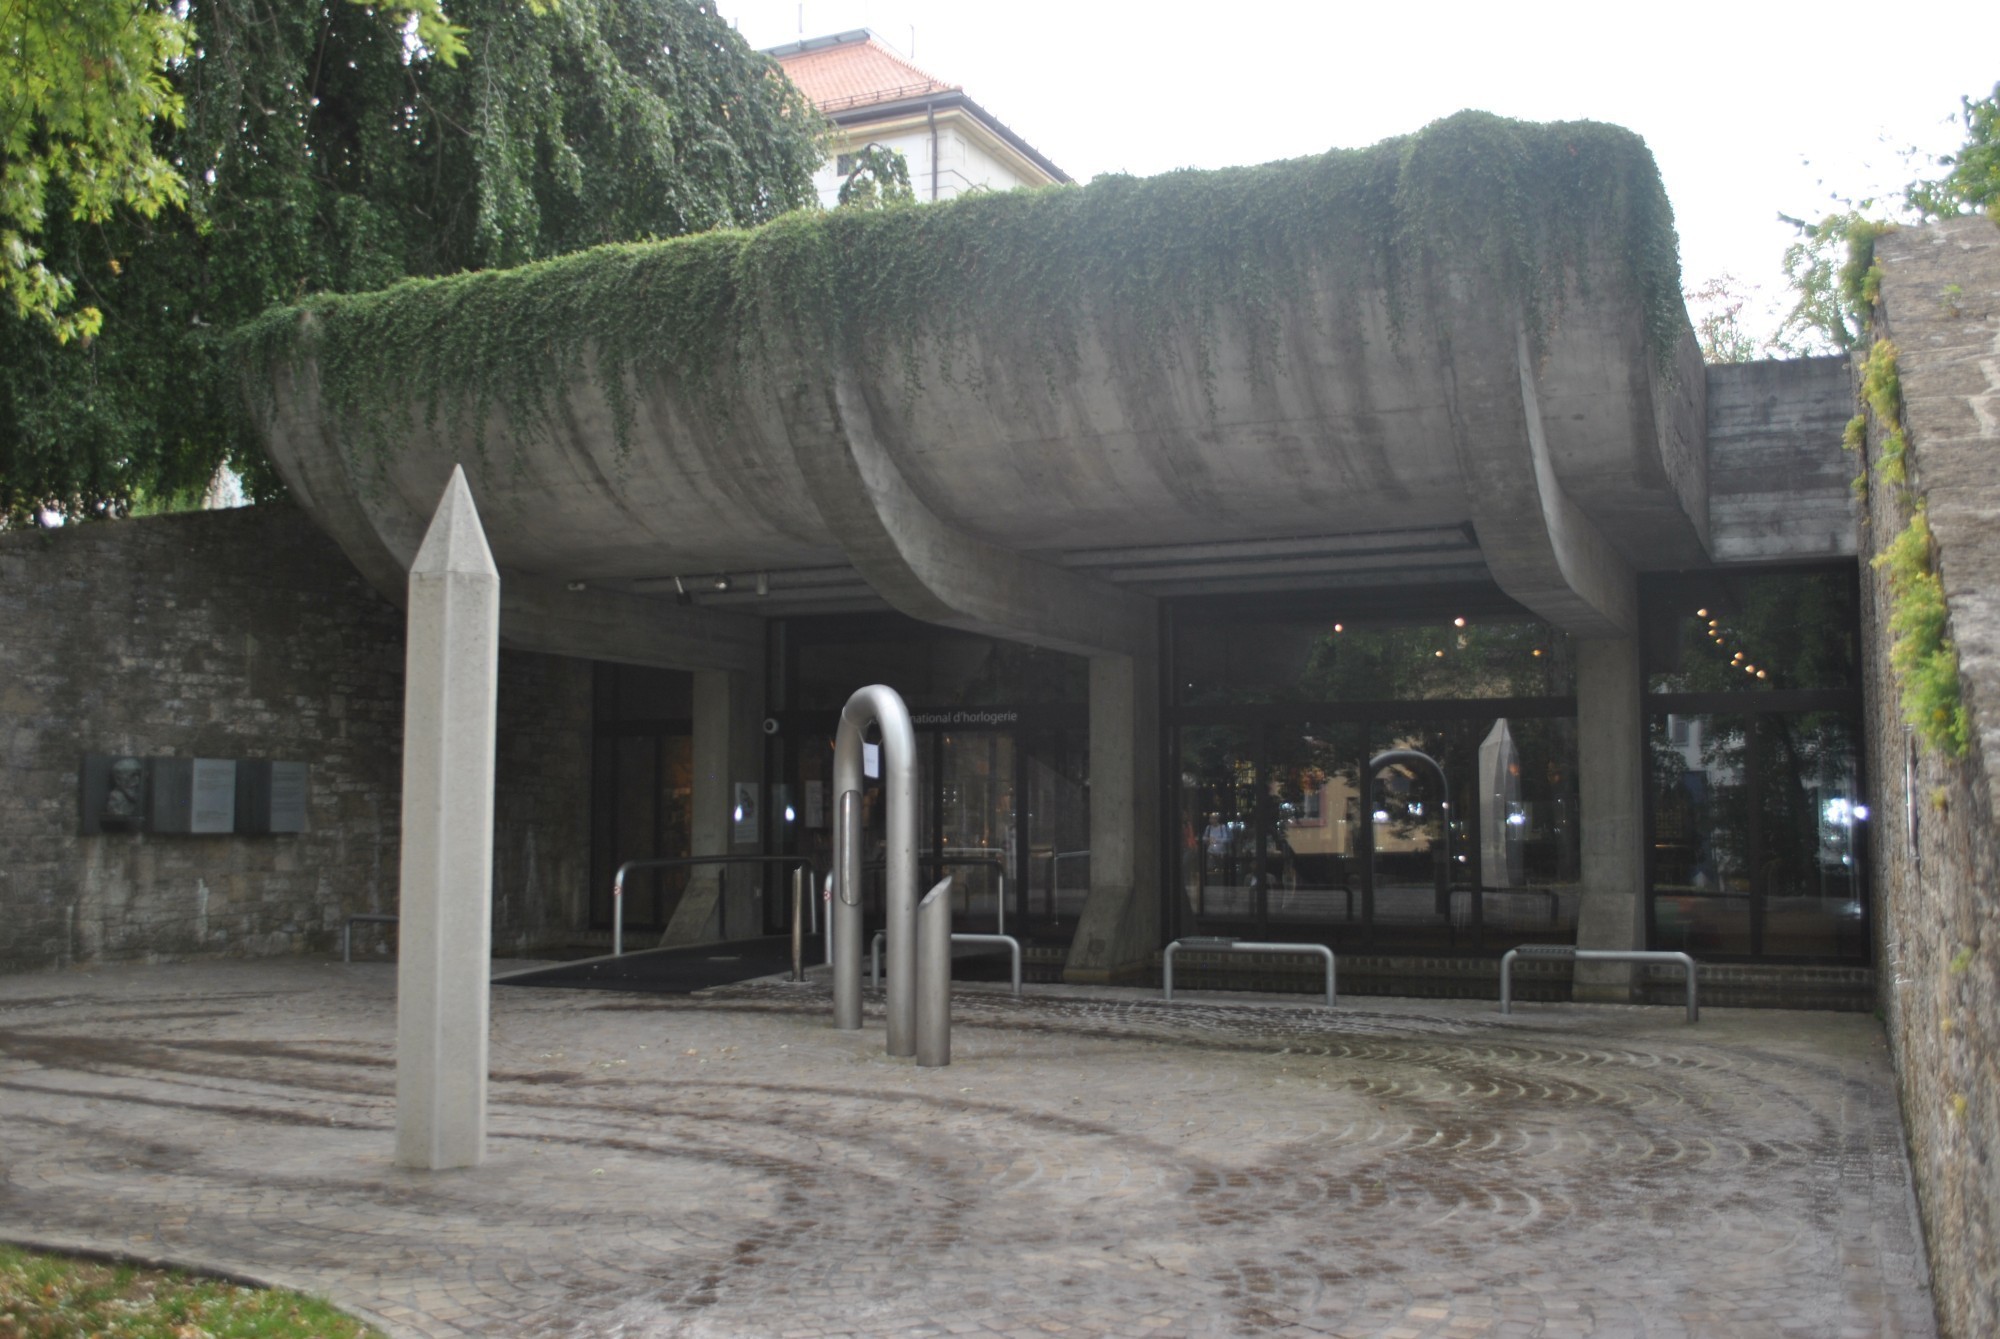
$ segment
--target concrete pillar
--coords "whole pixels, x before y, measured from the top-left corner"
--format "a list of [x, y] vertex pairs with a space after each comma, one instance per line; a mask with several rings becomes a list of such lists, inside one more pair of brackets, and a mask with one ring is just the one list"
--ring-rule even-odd
[[1091, 888], [1065, 968], [1066, 981], [1097, 983], [1137, 975], [1159, 947], [1160, 887], [1159, 852], [1160, 722], [1158, 672], [1156, 657], [1104, 654], [1091, 657], [1089, 675]]
[[483, 1159], [487, 1083], [495, 742], [500, 581], [462, 471], [455, 469], [409, 573], [403, 773], [396, 1074], [398, 1165], [431, 1170], [476, 1165]]
[[[1642, 681], [1637, 637], [1577, 640], [1576, 645], [1582, 893], [1576, 944], [1583, 949], [1644, 949], [1644, 777], [1641, 711]], [[1574, 995], [1578, 1001], [1627, 1002], [1633, 998], [1632, 964], [1577, 964]]]
[[[757, 854], [760, 842], [735, 840], [736, 782], [754, 782], [758, 807], [768, 802], [762, 783], [762, 676], [734, 670], [698, 670], [693, 673], [692, 804], [690, 842], [692, 855]], [[755, 896], [762, 875], [752, 866], [731, 867], [728, 879], [731, 902], [719, 922], [716, 907], [724, 882], [721, 866], [700, 866], [693, 871], [660, 942], [662, 947], [713, 941], [720, 925], [732, 939], [761, 933], [761, 911]]]

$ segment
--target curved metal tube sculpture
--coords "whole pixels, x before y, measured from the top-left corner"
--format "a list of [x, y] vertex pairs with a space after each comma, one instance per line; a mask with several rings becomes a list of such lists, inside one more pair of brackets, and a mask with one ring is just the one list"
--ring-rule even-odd
[[[1441, 860], [1436, 873], [1436, 913], [1441, 916], [1450, 916], [1451, 834], [1450, 794], [1447, 776], [1441, 764], [1433, 757], [1419, 750], [1399, 748], [1384, 751], [1369, 760], [1366, 782], [1370, 785], [1383, 767], [1400, 763], [1409, 764], [1428, 769], [1438, 785], [1442, 826]], [[1363, 797], [1370, 793], [1363, 790]]]
[[861, 902], [863, 750], [864, 733], [871, 724], [879, 728], [886, 810], [887, 994], [887, 1053], [892, 1056], [916, 1055], [916, 978], [917, 835], [915, 734], [907, 707], [895, 690], [880, 684], [857, 689], [842, 710], [835, 741], [834, 792], [839, 801], [834, 856], [835, 880], [830, 919], [834, 951], [833, 984], [835, 1027], [854, 1031], [862, 1026], [861, 981], [863, 922]]

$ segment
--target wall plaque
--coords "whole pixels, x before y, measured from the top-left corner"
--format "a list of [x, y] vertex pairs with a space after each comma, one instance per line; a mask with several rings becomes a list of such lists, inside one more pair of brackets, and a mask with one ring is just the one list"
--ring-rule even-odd
[[185, 758], [152, 759], [150, 785], [152, 802], [150, 808], [151, 830], [164, 833], [217, 834], [233, 833], [235, 825], [237, 764], [232, 760]]
[[236, 832], [248, 834], [278, 834], [299, 833], [306, 830], [309, 792], [309, 768], [307, 763], [269, 760], [252, 760], [237, 763], [236, 802]]

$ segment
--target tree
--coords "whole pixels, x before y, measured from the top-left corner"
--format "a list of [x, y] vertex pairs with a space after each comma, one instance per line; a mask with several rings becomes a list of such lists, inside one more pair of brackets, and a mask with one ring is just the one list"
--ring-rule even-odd
[[1758, 357], [1763, 347], [1744, 325], [1742, 313], [1747, 299], [1734, 275], [1724, 274], [1711, 279], [1685, 294], [1697, 341], [1705, 362], [1711, 364], [1747, 362]]
[[[1869, 314], [1876, 297], [1873, 243], [1894, 221], [1868, 216], [1875, 201], [1844, 201], [1845, 208], [1814, 223], [1780, 214], [1779, 218], [1797, 228], [1800, 238], [1785, 250], [1784, 267], [1797, 300], [1773, 345], [1782, 352], [1798, 354], [1855, 351], [1868, 337]], [[1967, 140], [1955, 153], [1939, 156], [1935, 165], [1949, 169], [1941, 178], [1913, 181], [1904, 189], [1900, 212], [1904, 218], [1922, 220], [1983, 211], [2000, 223], [2000, 82], [1986, 99], [1961, 98]]]
[[229, 329], [273, 304], [313, 291], [364, 291], [410, 276], [518, 264], [598, 244], [754, 224], [812, 200], [810, 178], [821, 157], [820, 121], [807, 102], [701, 0], [455, 0], [447, 26], [435, 0], [369, 6], [340, 0], [186, 0], [187, 58], [170, 72], [182, 119], [155, 123], [157, 151], [189, 185], [185, 213], [124, 210], [101, 222], [75, 217], [54, 186], [43, 245], [53, 271], [74, 276], [79, 297], [104, 313], [102, 334], [87, 344], [60, 345], [27, 321], [0, 321], [0, 515], [19, 521], [45, 508], [76, 516], [123, 513], [138, 499], [196, 491], [227, 461], [258, 497], [278, 489], [241, 409], [241, 391], [220, 346]]
[[185, 53], [188, 28], [174, 13], [148, 0], [78, 4], [73, 0], [7, 0], [0, 7], [0, 278], [19, 318], [40, 322], [60, 342], [95, 334], [103, 319], [96, 307], [73, 308], [74, 279], [48, 262], [39, 243], [53, 194], [74, 219], [101, 224], [121, 205], [149, 218], [185, 199], [184, 184], [152, 142], [155, 124], [179, 125], [182, 103], [166, 72]]
[[840, 207], [872, 209], [915, 203], [916, 196], [910, 180], [906, 158], [900, 151], [872, 142], [853, 153], [851, 169], [847, 171], [838, 192], [837, 202]]
[[1939, 157], [1936, 165], [1951, 169], [1940, 180], [1914, 182], [1906, 192], [1910, 206], [1927, 218], [1944, 217], [1970, 211], [1984, 211], [2000, 223], [2000, 83], [1996, 83], [1993, 92], [1984, 99], [1961, 98], [1962, 114], [1967, 130], [1967, 141], [1956, 153]]

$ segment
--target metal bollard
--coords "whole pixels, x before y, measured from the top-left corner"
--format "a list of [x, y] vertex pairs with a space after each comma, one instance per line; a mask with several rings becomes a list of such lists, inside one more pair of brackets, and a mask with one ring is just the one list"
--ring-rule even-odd
[[945, 877], [919, 902], [916, 919], [916, 1061], [922, 1067], [941, 1067], [950, 1064], [951, 910], [952, 877]]
[[839, 946], [833, 957], [833, 1000], [836, 1029], [857, 1030], [863, 1027], [859, 952], [846, 949], [849, 943], [857, 944], [862, 933], [861, 882], [861, 795], [852, 789], [841, 794], [838, 803], [839, 841], [837, 845], [832, 904], [829, 910], [830, 942]]
[[792, 965], [791, 982], [796, 983], [804, 981], [803, 966], [803, 906], [805, 898], [806, 869], [802, 866], [794, 869], [792, 879], [791, 937]]

